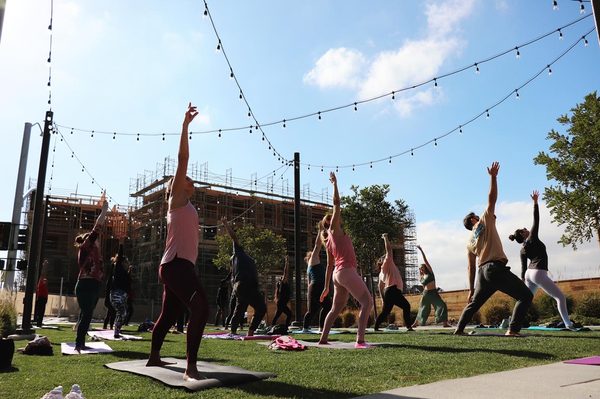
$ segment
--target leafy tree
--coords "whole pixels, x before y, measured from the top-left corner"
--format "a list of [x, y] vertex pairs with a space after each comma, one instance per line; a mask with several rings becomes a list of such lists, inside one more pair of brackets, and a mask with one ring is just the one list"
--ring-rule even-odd
[[534, 164], [545, 165], [547, 177], [556, 183], [545, 189], [544, 198], [548, 205], [554, 221], [561, 225], [566, 224], [565, 232], [558, 241], [565, 246], [570, 245], [576, 250], [578, 244], [591, 240], [594, 234], [600, 241], [600, 151], [600, 99], [595, 91], [587, 95], [584, 102], [571, 109], [571, 116], [566, 114], [559, 117], [556, 121], [567, 127], [565, 135], [553, 130], [548, 133], [547, 139], [555, 141], [550, 147], [551, 155], [541, 151], [534, 159]]
[[384, 254], [384, 247], [381, 235], [386, 232], [392, 242], [403, 235], [403, 229], [410, 226], [412, 221], [408, 214], [410, 207], [402, 200], [397, 200], [391, 203], [386, 200], [389, 190], [389, 185], [373, 185], [361, 189], [357, 186], [351, 186], [353, 195], [341, 197], [342, 211], [342, 219], [345, 230], [351, 236], [359, 265], [362, 269], [364, 274], [370, 274], [377, 259]]
[[[236, 234], [240, 243], [248, 255], [254, 258], [259, 273], [281, 272], [283, 268], [284, 257], [286, 256], [286, 243], [285, 238], [267, 229], [259, 228], [246, 224], [236, 230]], [[221, 233], [216, 236], [218, 251], [216, 258], [212, 262], [219, 268], [230, 268], [230, 258], [232, 254], [232, 239], [225, 233]]]

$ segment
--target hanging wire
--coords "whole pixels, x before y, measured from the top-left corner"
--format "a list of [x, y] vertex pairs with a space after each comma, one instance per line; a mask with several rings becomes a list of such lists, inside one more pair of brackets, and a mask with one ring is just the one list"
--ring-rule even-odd
[[51, 65], [52, 60], [53, 38], [53, 6], [54, 0], [51, 0], [51, 4], [50, 19], [48, 29], [50, 31], [49, 38], [49, 48], [47, 61], [48, 65], [48, 79], [47, 83], [48, 89], [48, 99], [47, 103], [51, 111], [52, 99], [52, 91], [51, 87], [52, 83], [52, 63]]
[[[516, 48], [522, 49], [543, 39], [557, 33], [562, 36], [562, 30], [576, 24], [581, 21], [591, 16], [593, 14], [587, 14], [558, 28], [516, 46], [511, 47], [494, 55], [443, 74], [417, 84], [394, 90], [366, 99], [350, 102], [346, 104], [332, 107], [309, 113], [281, 119], [262, 124], [258, 123], [240, 86], [235, 73], [233, 73], [233, 78], [240, 90], [240, 98], [248, 106], [250, 114], [254, 121], [254, 130], [260, 130], [262, 139], [273, 148], [272, 144], [262, 129], [264, 127], [287, 124], [291, 122], [312, 117], [318, 120], [322, 119], [323, 114], [329, 113], [353, 107], [357, 109], [359, 105], [375, 101], [389, 96], [395, 100], [398, 93], [405, 92], [433, 83], [440, 80], [463, 72], [468, 70], [475, 69], [476, 74], [480, 72], [479, 67], [483, 64], [493, 61], [507, 54], [514, 53]], [[166, 135], [179, 135], [181, 132], [167, 132], [145, 133], [133, 132], [105, 131], [95, 130], [96, 134], [111, 135], [135, 136], [162, 137]], [[207, 130], [189, 132], [195, 134], [207, 134], [218, 133], [220, 138], [221, 133], [248, 130], [248, 125], [235, 127], [225, 128], [219, 128]], [[91, 133], [93, 130], [79, 128], [63, 125], [57, 125], [60, 127], [83, 133]], [[223, 52], [229, 68], [233, 71], [225, 52]], [[210, 11], [206, 8], [206, 17], [210, 16]], [[275, 150], [275, 154], [285, 159], [280, 153]], [[218, 37], [217, 32], [213, 22], [213, 28]], [[221, 41], [220, 52], [223, 49]]]
[[[264, 131], [261, 124], [258, 121], [250, 105], [238, 79], [237, 75], [234, 70], [229, 58], [225, 50], [221, 37], [218, 32], [214, 21], [206, 0], [204, 0], [205, 9], [204, 13], [209, 19], [215, 35], [218, 40], [218, 45], [217, 49], [222, 53], [230, 71], [230, 76], [234, 81], [239, 90], [241, 100], [245, 103], [248, 108], [248, 116], [251, 117], [254, 122], [254, 126], [262, 133], [262, 137], [268, 144], [270, 150], [272, 148], [274, 155], [284, 160], [287, 160], [274, 146]], [[285, 128], [285, 120], [283, 124]], [[250, 128], [250, 134], [252, 131], [250, 126]], [[226, 130], [225, 128], [220, 130]]]
[[93, 184], [100, 188], [111, 201], [111, 202], [119, 207], [123, 206], [118, 201], [107, 193], [107, 189], [96, 180], [95, 178], [77, 155], [73, 149], [69, 144], [65, 137], [55, 123], [54, 127], [55, 131], [60, 135], [61, 139], [65, 144], [71, 153], [71, 157], [75, 159], [78, 162], [82, 169], [82, 172], [84, 172], [90, 177]]
[[519, 99], [519, 90], [523, 89], [545, 72], [549, 70], [551, 66], [557, 62], [572, 50], [580, 41], [585, 41], [587, 36], [596, 29], [592, 28], [572, 44], [558, 56], [548, 63], [536, 73], [526, 81], [515, 89], [512, 90], [500, 100], [488, 107], [471, 118], [443, 134], [433, 138], [419, 145], [415, 146], [396, 154], [386, 156], [378, 159], [361, 162], [356, 162], [344, 165], [328, 165], [318, 162], [300, 164], [309, 167], [320, 166], [322, 172], [324, 167], [332, 169], [337, 168], [341, 169], [352, 168], [369, 165], [371, 168], [373, 164], [387, 161], [393, 158], [408, 154], [414, 155], [414, 151], [433, 143], [437, 145], [440, 139], [444, 138], [455, 132], [462, 133], [464, 127], [472, 123], [481, 117], [488, 114], [489, 112], [503, 103], [514, 95]]

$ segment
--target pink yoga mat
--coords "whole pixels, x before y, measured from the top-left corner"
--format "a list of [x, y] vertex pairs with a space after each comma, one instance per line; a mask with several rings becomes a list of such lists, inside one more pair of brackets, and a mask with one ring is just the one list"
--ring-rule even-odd
[[600, 356], [591, 356], [593, 357], [589, 357], [564, 361], [564, 363], [571, 364], [591, 365], [600, 366]]

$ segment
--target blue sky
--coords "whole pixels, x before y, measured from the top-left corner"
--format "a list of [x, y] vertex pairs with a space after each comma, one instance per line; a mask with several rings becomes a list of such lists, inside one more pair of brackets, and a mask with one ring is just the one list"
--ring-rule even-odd
[[[545, 138], [550, 129], [563, 129], [555, 120], [600, 86], [600, 48], [595, 31], [588, 36], [588, 47], [582, 41], [541, 75], [498, 106], [462, 129], [412, 152], [417, 147], [459, 126], [492, 106], [537, 74], [594, 26], [591, 16], [555, 34], [516, 51], [480, 65], [480, 74], [472, 68], [418, 88], [353, 107], [304, 119], [262, 128], [275, 148], [289, 159], [298, 151], [304, 164], [300, 181], [318, 193], [329, 185], [326, 166], [323, 173], [318, 165], [348, 165], [368, 163], [363, 167], [340, 169], [338, 177], [343, 195], [351, 185], [390, 184], [390, 200], [403, 198], [415, 212], [418, 237], [438, 275], [438, 284], [446, 289], [466, 287], [465, 243], [467, 232], [460, 223], [465, 213], [484, 209], [489, 183], [485, 167], [495, 160], [500, 161], [498, 227], [503, 238], [516, 228], [531, 225], [530, 191], [548, 186], [544, 167], [533, 165], [533, 157], [551, 145]], [[360, 1], [252, 2], [219, 1], [207, 3], [233, 70], [259, 123], [278, 121], [347, 104], [424, 82], [483, 60], [546, 34], [592, 12], [590, 3], [585, 2], [586, 14], [580, 14], [580, 2], [559, 0], [555, 11], [551, 1], [508, 1], [459, 0], [414, 2], [382, 1], [367, 5]], [[178, 133], [188, 100], [197, 105], [201, 115], [193, 123], [192, 132], [253, 125], [222, 53], [216, 51], [217, 40], [200, 1], [157, 2], [79, 1], [55, 0], [52, 36], [52, 106], [57, 124], [81, 129], [135, 134], [115, 136], [76, 132], [61, 128], [66, 140], [92, 176], [119, 204], [128, 204], [129, 180], [177, 152], [177, 135], [150, 137], [146, 133]], [[41, 122], [47, 108], [50, 1], [8, 0], [0, 46], [0, 135], [3, 149], [1, 183], [6, 189], [0, 201], [0, 220], [10, 221], [24, 121]], [[252, 173], [263, 176], [281, 166], [255, 129], [243, 131], [197, 135], [191, 141], [191, 159], [221, 175], [230, 168], [234, 177], [249, 179]], [[542, 206], [542, 237], [548, 246], [554, 277], [565, 278], [599, 275], [598, 245], [595, 241], [574, 252], [555, 243], [562, 229], [550, 223], [551, 218]], [[66, 144], [52, 138], [48, 177], [52, 174], [53, 193], [100, 194], [100, 189], [73, 158]], [[36, 129], [32, 137], [27, 175], [36, 178], [41, 140]], [[518, 246], [505, 239], [505, 250], [517, 270]], [[368, 164], [406, 151], [410, 152], [376, 164]], [[283, 177], [293, 183], [291, 167]]]

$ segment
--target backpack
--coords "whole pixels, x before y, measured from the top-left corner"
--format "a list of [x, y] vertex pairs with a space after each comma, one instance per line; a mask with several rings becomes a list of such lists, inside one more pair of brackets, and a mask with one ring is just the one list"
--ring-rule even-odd
[[270, 349], [277, 350], [286, 350], [299, 351], [307, 349], [306, 345], [302, 344], [292, 337], [288, 336], [281, 336], [272, 341], [272, 342], [269, 346]]

